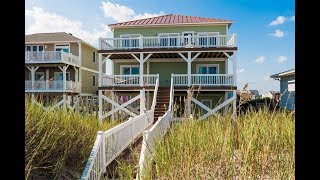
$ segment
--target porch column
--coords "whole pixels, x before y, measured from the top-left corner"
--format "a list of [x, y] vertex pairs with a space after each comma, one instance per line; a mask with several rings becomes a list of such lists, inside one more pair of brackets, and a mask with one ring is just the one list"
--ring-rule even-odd
[[190, 88], [191, 84], [191, 61], [192, 63], [191, 58], [191, 52], [188, 52], [187, 63], [188, 78], [188, 85]]
[[98, 114], [99, 122], [101, 122], [102, 121], [101, 116], [102, 118], [103, 106], [102, 91], [103, 90], [99, 90], [98, 94], [99, 92], [98, 100], [99, 98], [99, 109]]
[[49, 87], [49, 70], [47, 67], [46, 72], [46, 88], [48, 91]]
[[65, 92], [66, 88], [66, 66], [63, 66], [63, 89]]
[[35, 82], [34, 84], [35, 80], [35, 68], [33, 67], [31, 67], [31, 88], [33, 91], [34, 88], [34, 86]]
[[148, 60], [147, 65], [147, 73], [149, 76], [150, 72], [150, 62]]
[[187, 91], [187, 104], [188, 116], [192, 115], [191, 114], [191, 97], [192, 99], [191, 95], [191, 91], [189, 88]]
[[[78, 43], [79, 47], [79, 66], [82, 67], [82, 48], [81, 43]], [[82, 72], [80, 68], [79, 67], [78, 80], [80, 82], [82, 82]], [[79, 92], [81, 93], [82, 87], [82, 83], [78, 83]]]
[[[233, 121], [236, 121], [236, 101], [237, 97], [233, 102], [233, 112], [232, 116], [233, 118], [232, 117]], [[234, 90], [233, 93], [233, 97], [236, 97], [236, 90]]]
[[112, 67], [111, 71], [111, 75], [114, 75], [114, 63], [115, 62], [111, 61], [111, 69]]
[[141, 88], [143, 85], [143, 66], [144, 60], [143, 53], [140, 53], [140, 62], [139, 60], [140, 64], [139, 73], [139, 77], [140, 79], [139, 80]]
[[140, 90], [140, 96], [141, 94], [140, 101], [140, 115], [144, 113], [145, 113], [145, 88], [141, 89], [143, 90]]
[[[115, 100], [115, 96], [114, 91], [111, 91], [111, 97], [112, 101], [117, 102]], [[112, 121], [116, 120], [115, 119], [115, 113], [112, 113], [111, 118]], [[111, 111], [112, 111], [116, 108], [115, 107], [112, 103], [111, 107]]]
[[234, 85], [237, 86], [237, 75], [236, 71], [237, 67], [237, 59], [236, 52], [234, 52], [233, 57], [233, 71], [234, 81]]
[[67, 111], [66, 110], [66, 102], [67, 98], [66, 100], [66, 95], [67, 94], [63, 93], [63, 110]]
[[100, 52], [98, 56], [99, 60], [98, 58], [99, 66], [98, 64], [99, 68], [98, 66], [99, 69], [99, 73], [98, 82], [99, 87], [101, 87], [102, 77], [102, 55]]

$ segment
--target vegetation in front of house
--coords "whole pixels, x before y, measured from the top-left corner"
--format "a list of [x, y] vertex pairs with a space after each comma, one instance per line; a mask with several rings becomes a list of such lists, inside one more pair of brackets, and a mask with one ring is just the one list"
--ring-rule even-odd
[[25, 102], [25, 178], [28, 179], [28, 177], [35, 176], [48, 179], [59, 179], [63, 178], [72, 179], [79, 179], [88, 159], [96, 137], [96, 132], [109, 129], [119, 123], [118, 121], [105, 121], [100, 124], [97, 118], [91, 115], [85, 116], [75, 112], [67, 111], [57, 108], [53, 112], [45, 111], [40, 107], [31, 102], [30, 98], [26, 97]]
[[[184, 121], [173, 125], [164, 139], [157, 143], [154, 156], [154, 161], [148, 165], [143, 179], [245, 179], [294, 179], [294, 168], [295, 170], [294, 157], [295, 135], [294, 116], [286, 111], [270, 111], [266, 107], [257, 111], [251, 109], [240, 115], [235, 123], [231, 120], [231, 114], [224, 116], [212, 116], [206, 120], [200, 121]], [[133, 166], [128, 166], [122, 162], [117, 170], [121, 177], [127, 179], [132, 177]]]

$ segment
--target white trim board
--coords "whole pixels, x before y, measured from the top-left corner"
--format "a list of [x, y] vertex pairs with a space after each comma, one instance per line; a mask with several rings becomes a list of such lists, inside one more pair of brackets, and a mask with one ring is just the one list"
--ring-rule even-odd
[[[161, 59], [151, 58], [146, 61], [151, 62], [184, 62], [186, 61], [181, 58], [177, 58], [163, 59]], [[220, 61], [225, 61], [228, 59], [226, 58], [197, 58], [192, 62], [208, 62], [213, 61], [211, 62]], [[111, 61], [118, 63], [125, 62], [136, 62], [136, 60], [132, 59], [125, 59], [127, 60], [119, 59], [112, 59]]]
[[99, 72], [95, 70], [84, 67], [80, 67], [81, 70], [85, 70], [90, 72], [97, 73], [98, 75]]

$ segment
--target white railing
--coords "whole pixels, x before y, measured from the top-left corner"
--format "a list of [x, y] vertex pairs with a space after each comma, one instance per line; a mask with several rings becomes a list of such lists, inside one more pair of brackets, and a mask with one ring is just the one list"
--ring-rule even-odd
[[169, 128], [170, 128], [170, 124], [172, 117], [172, 112], [174, 92], [173, 85], [173, 78], [171, 78], [170, 96], [169, 103], [169, 108], [163, 116], [159, 117], [157, 121], [149, 130], [145, 130], [143, 133], [143, 139], [142, 146], [140, 154], [139, 163], [139, 171], [136, 177], [137, 180], [142, 178], [144, 171], [145, 166], [147, 165], [146, 163], [150, 162], [150, 161], [152, 157], [151, 155], [154, 151], [155, 146], [155, 142], [161, 140], [164, 136]]
[[160, 48], [195, 47], [236, 47], [236, 35], [235, 33], [231, 35], [204, 35], [206, 36], [200, 35], [179, 36], [163, 37], [156, 36], [150, 37], [143, 37], [143, 36], [132, 38], [99, 38], [100, 49], [105, 50], [120, 49], [155, 48]]
[[32, 52], [29, 51], [25, 52], [25, 62], [28, 63], [53, 63], [66, 62], [78, 65], [80, 64], [79, 61], [79, 57], [71, 54], [72, 53], [67, 53], [63, 51], [42, 51]]
[[170, 126], [171, 114], [171, 110], [167, 110], [167, 111], [163, 116], [159, 117], [156, 123], [150, 129], [143, 132], [143, 139], [139, 162], [139, 172], [137, 176], [136, 175], [137, 179], [141, 179], [145, 167], [147, 162], [150, 162], [152, 156], [150, 155], [153, 153], [155, 146], [155, 142], [161, 140], [164, 136]]
[[[191, 84], [193, 85], [212, 86], [229, 85], [233, 85], [234, 83], [234, 76], [231, 74], [191, 74]], [[188, 75], [186, 74], [173, 74], [173, 84], [176, 86], [188, 86]]]
[[154, 94], [151, 108], [153, 110], [155, 110], [155, 107], [157, 103], [157, 95], [159, 83], [159, 78], [157, 78], [155, 86]]
[[[31, 90], [29, 91], [35, 90], [40, 91], [38, 90], [45, 91], [62, 91], [64, 90], [63, 85], [63, 80], [54, 80], [38, 81], [34, 81], [34, 85], [32, 85], [32, 81], [31, 80], [27, 80], [26, 82], [25, 80], [25, 90]], [[70, 81], [66, 81], [66, 86], [65, 90], [69, 91], [73, 91], [77, 92], [80, 91], [80, 86], [79, 82]]]
[[85, 168], [81, 177], [82, 180], [100, 180], [106, 170], [106, 167], [126, 148], [138, 137], [142, 134], [143, 130], [150, 124], [153, 122], [154, 114], [154, 110], [150, 110], [145, 113], [134, 118], [131, 118], [127, 121], [116, 126], [111, 129], [104, 132], [98, 132], [96, 140]]
[[101, 79], [102, 79], [101, 87], [102, 86], [138, 86], [142, 85], [145, 86], [154, 86], [156, 83], [157, 78], [158, 80], [159, 75], [143, 75], [143, 82], [144, 83], [140, 84], [140, 75], [103, 75]]

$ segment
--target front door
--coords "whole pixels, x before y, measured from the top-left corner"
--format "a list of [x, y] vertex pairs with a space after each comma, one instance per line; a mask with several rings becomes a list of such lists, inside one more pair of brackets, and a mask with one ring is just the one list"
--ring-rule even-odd
[[[188, 32], [183, 32], [182, 35], [186, 37], [183, 38], [183, 42], [184, 46], [189, 45], [187, 44], [192, 45], [194, 44], [194, 32], [192, 31]], [[190, 34], [191, 39], [190, 37], [190, 41], [188, 37]]]
[[204, 76], [200, 76], [199, 81], [200, 79], [200, 84], [215, 84], [217, 83], [217, 79], [216, 77], [218, 76], [208, 76], [208, 74], [217, 74], [218, 69], [217, 65], [207, 64], [205, 65], [199, 65], [197, 71], [198, 69], [198, 74], [204, 74]]

